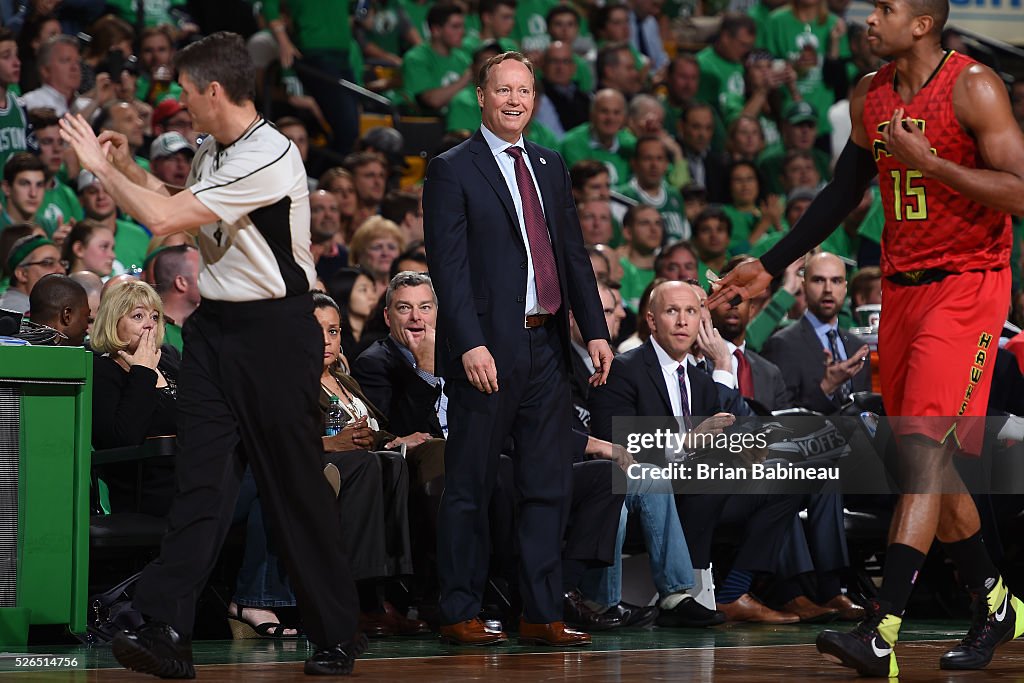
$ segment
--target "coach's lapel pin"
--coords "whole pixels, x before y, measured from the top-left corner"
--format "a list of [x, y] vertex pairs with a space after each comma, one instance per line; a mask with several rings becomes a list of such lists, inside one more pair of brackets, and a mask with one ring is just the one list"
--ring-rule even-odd
[[540, 157], [539, 160], [542, 165], [546, 165], [546, 159], [542, 157]]

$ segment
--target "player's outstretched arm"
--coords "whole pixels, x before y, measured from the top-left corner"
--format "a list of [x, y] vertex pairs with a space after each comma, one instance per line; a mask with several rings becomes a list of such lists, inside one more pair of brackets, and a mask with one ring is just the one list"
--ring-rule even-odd
[[[973, 65], [962, 71], [953, 90], [954, 109], [961, 124], [977, 141], [984, 168], [965, 167], [933, 155], [926, 137], [916, 125], [890, 126], [895, 147], [888, 145], [888, 150], [910, 167], [920, 169], [925, 176], [938, 180], [966, 197], [995, 209], [1016, 215], [1024, 215], [1024, 137], [1014, 118], [1005, 86], [992, 70], [982, 65]], [[903, 113], [898, 109], [894, 114], [894, 120]]]

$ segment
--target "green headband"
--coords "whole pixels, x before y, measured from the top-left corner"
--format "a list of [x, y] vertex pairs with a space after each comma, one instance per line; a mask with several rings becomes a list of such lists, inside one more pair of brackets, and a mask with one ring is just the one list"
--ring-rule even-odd
[[19, 246], [13, 249], [10, 254], [7, 261], [8, 272], [13, 272], [28, 255], [35, 250], [43, 246], [50, 245], [55, 245], [53, 241], [41, 235], [37, 235], [27, 240]]

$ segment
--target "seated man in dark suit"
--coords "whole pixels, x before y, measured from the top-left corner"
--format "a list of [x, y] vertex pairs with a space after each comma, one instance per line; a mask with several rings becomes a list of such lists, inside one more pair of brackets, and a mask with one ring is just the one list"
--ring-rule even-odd
[[846, 297], [847, 287], [845, 266], [839, 258], [827, 252], [822, 252], [807, 258], [804, 271], [804, 287], [807, 309], [802, 320], [774, 334], [763, 346], [762, 355], [780, 368], [794, 405], [826, 414], [836, 414], [851, 393], [871, 390], [868, 348], [860, 338], [838, 327], [838, 316]]
[[[392, 427], [425, 437], [447, 437], [447, 403], [442, 380], [434, 375], [434, 347], [437, 304], [430, 277], [425, 273], [401, 272], [392, 279], [385, 298], [385, 319], [391, 334], [369, 346], [353, 363], [353, 372], [367, 397], [391, 420]], [[605, 566], [613, 562], [617, 524], [623, 496], [612, 494], [613, 453], [609, 444], [601, 444], [581, 432], [574, 432], [572, 440], [576, 463], [573, 467], [573, 491], [563, 552], [563, 580], [567, 593], [577, 585], [584, 570], [592, 566]], [[506, 571], [515, 547], [514, 496], [508, 459], [503, 455], [497, 485], [490, 508], [492, 544], [498, 565], [492, 565], [492, 573], [507, 573], [514, 578], [516, 570]], [[421, 522], [430, 522], [423, 532], [430, 538], [414, 539], [417, 545], [433, 543], [437, 527], [437, 507], [444, 474], [443, 441], [430, 441], [442, 445], [428, 453], [429, 461], [423, 461], [417, 449], [410, 450], [407, 457], [413, 483], [426, 490], [429, 503]], [[622, 625], [634, 614], [619, 611], [608, 615], [586, 614], [587, 626], [600, 630]], [[586, 455], [594, 455], [596, 460], [586, 460]]]
[[[647, 318], [653, 335], [645, 344], [614, 358], [606, 385], [593, 389], [590, 399], [592, 431], [597, 438], [612, 439], [612, 417], [645, 416], [676, 416], [689, 423], [693, 416], [712, 416], [692, 428], [694, 432], [716, 432], [733, 423], [733, 416], [721, 413], [718, 392], [711, 377], [687, 361], [701, 321], [700, 300], [694, 287], [685, 282], [661, 283], [653, 290]], [[796, 615], [770, 609], [749, 593], [755, 573], [772, 573], [799, 502], [796, 496], [762, 495], [686, 494], [677, 496], [677, 505], [694, 568], [709, 568], [713, 531], [725, 516], [743, 520], [744, 531], [735, 561], [717, 595], [717, 607], [729, 620], [771, 623], [793, 623], [800, 620]], [[728, 502], [731, 514], [725, 515]]]
[[[847, 620], [859, 621], [865, 612], [841, 591], [840, 574], [849, 564], [846, 542], [842, 494], [836, 491], [804, 496], [803, 503], [807, 510], [807, 525], [796, 516], [791, 523], [792, 530], [781, 556], [777, 582], [773, 598], [787, 611], [797, 614], [804, 621], [818, 621], [838, 617]], [[792, 407], [790, 396], [779, 367], [746, 347], [746, 332], [750, 317], [749, 300], [737, 304], [718, 308], [710, 312], [713, 323], [724, 339], [731, 354], [734, 385], [746, 401], [752, 401], [765, 411], [771, 412]], [[814, 573], [817, 587], [817, 604], [805, 595], [802, 583], [797, 575]], [[723, 276], [744, 260], [746, 256], [735, 256], [722, 271]]]

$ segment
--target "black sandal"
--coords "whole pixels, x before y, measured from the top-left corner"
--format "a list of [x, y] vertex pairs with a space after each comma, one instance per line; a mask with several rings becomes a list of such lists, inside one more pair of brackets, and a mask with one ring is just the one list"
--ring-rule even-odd
[[[228, 622], [234, 640], [257, 639], [295, 639], [305, 637], [301, 630], [296, 627], [276, 622], [267, 622], [259, 624], [254, 624], [243, 618], [242, 613], [245, 607], [235, 604], [235, 610], [229, 610]], [[288, 629], [296, 629], [296, 635], [288, 635], [284, 633]]]

